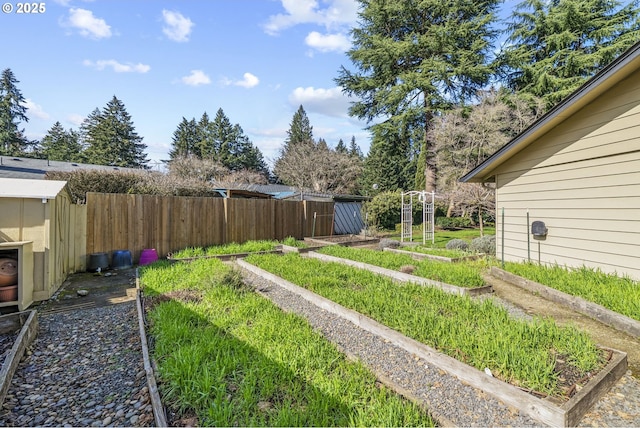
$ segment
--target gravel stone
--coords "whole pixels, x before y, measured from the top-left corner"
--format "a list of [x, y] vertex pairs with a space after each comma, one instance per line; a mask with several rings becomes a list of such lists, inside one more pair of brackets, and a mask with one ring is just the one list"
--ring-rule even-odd
[[[146, 393], [146, 377], [137, 377], [137, 373], [144, 371], [135, 301], [130, 301], [117, 304], [69, 311], [39, 312], [39, 332], [31, 347], [31, 353], [21, 361], [14, 375], [4, 404], [0, 412], [0, 426], [102, 426], [111, 424], [119, 426], [151, 426], [155, 422], [151, 409], [134, 409], [134, 403], [138, 402], [138, 395]], [[137, 417], [135, 424], [123, 415], [133, 411]]]

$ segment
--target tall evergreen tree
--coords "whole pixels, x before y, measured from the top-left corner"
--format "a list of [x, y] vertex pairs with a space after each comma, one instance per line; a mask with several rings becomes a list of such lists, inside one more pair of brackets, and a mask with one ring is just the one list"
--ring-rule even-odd
[[360, 148], [357, 144], [355, 138], [355, 136], [352, 136], [349, 147], [348, 152], [350, 156], [356, 157], [361, 160], [363, 160], [364, 156]]
[[369, 153], [364, 160], [363, 172], [359, 183], [366, 194], [375, 194], [381, 191], [392, 191], [411, 188], [413, 184], [413, 174], [411, 173], [410, 148], [406, 137], [406, 133], [398, 132], [395, 126], [388, 123], [372, 126], [373, 137]]
[[200, 158], [201, 140], [201, 132], [194, 118], [189, 121], [183, 117], [172, 137], [172, 148], [169, 153], [170, 159], [183, 158], [192, 156]]
[[84, 158], [82, 146], [79, 140], [79, 133], [71, 129], [66, 131], [58, 120], [42, 139], [40, 149], [42, 156], [50, 160], [70, 162], [84, 162]]
[[614, 0], [526, 0], [518, 4], [510, 18], [507, 44], [500, 57], [505, 70], [505, 77], [509, 87], [516, 91], [542, 97], [549, 107], [561, 100], [637, 41], [640, 36], [640, 13], [637, 0], [624, 5]]
[[24, 129], [19, 129], [19, 124], [23, 121], [28, 123], [28, 118], [26, 115], [27, 108], [24, 104], [25, 100], [21, 92], [17, 86], [18, 81], [15, 77], [11, 69], [7, 68], [2, 73], [0, 77], [0, 155], [19, 156], [26, 154], [29, 142], [24, 135]]
[[285, 153], [291, 145], [293, 145], [300, 143], [306, 143], [313, 142], [313, 128], [310, 124], [309, 119], [302, 105], [299, 108], [293, 116], [289, 129], [287, 132], [287, 136], [284, 147]]
[[85, 152], [88, 162], [96, 164], [136, 168], [145, 168], [148, 161], [144, 152], [147, 146], [142, 143], [143, 138], [136, 133], [131, 117], [127, 112], [123, 102], [113, 96], [97, 117], [91, 117], [98, 123], [93, 124], [89, 123], [85, 126], [88, 146]]
[[229, 164], [233, 163], [232, 156], [232, 147], [235, 143], [236, 133], [230, 120], [221, 108], [219, 108], [214, 119], [210, 124], [208, 129], [211, 145], [203, 149], [203, 158], [210, 158], [228, 167]]
[[[440, 0], [357, 0], [360, 5], [359, 26], [352, 31], [353, 45], [347, 54], [358, 71], [351, 71], [343, 66], [336, 81], [348, 95], [360, 100], [352, 104], [349, 114], [368, 121], [383, 117], [399, 133], [419, 126], [425, 139], [435, 113], [447, 110], [450, 106], [473, 98], [477, 89], [485, 85], [492, 75], [491, 50], [496, 34], [492, 27], [499, 0], [472, 1], [458, 0], [444, 2]], [[435, 190], [436, 167], [431, 148], [433, 142], [425, 141], [427, 160], [426, 190]]]
[[335, 152], [345, 154], [349, 152], [348, 151], [347, 147], [342, 139], [339, 139], [339, 141], [337, 145], [336, 144]]

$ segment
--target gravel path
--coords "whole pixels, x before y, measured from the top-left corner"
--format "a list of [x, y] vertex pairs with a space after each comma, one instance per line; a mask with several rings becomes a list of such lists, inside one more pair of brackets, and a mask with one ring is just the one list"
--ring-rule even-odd
[[0, 413], [0, 426], [81, 426], [85, 427], [118, 426], [151, 426], [154, 422], [152, 409], [150, 404], [140, 345], [135, 301], [125, 303], [65, 312], [40, 313], [38, 335], [17, 369]]

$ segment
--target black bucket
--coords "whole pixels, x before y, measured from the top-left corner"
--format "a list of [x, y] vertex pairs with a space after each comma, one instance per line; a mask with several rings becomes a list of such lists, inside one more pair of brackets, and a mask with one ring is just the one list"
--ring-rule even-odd
[[97, 272], [99, 270], [97, 269], [104, 270], [109, 267], [109, 258], [107, 252], [101, 252], [99, 253], [94, 253], [90, 254], [87, 269], [87, 271], [93, 272]]
[[125, 269], [133, 267], [132, 260], [132, 256], [130, 250], [115, 250], [112, 255], [112, 262], [111, 264], [112, 268], [116, 270], [121, 269]]

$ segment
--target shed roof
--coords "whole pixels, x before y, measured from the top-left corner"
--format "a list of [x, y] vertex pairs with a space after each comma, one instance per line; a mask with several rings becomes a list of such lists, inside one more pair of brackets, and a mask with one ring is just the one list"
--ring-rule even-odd
[[0, 198], [22, 198], [45, 199], [55, 199], [58, 194], [64, 189], [67, 183], [66, 181], [44, 180], [34, 179], [0, 178]]
[[640, 68], [640, 41], [631, 47], [544, 115], [521, 133], [460, 179], [461, 182], [479, 182], [488, 181], [493, 177], [495, 169], [536, 140], [597, 98], [599, 96]]

